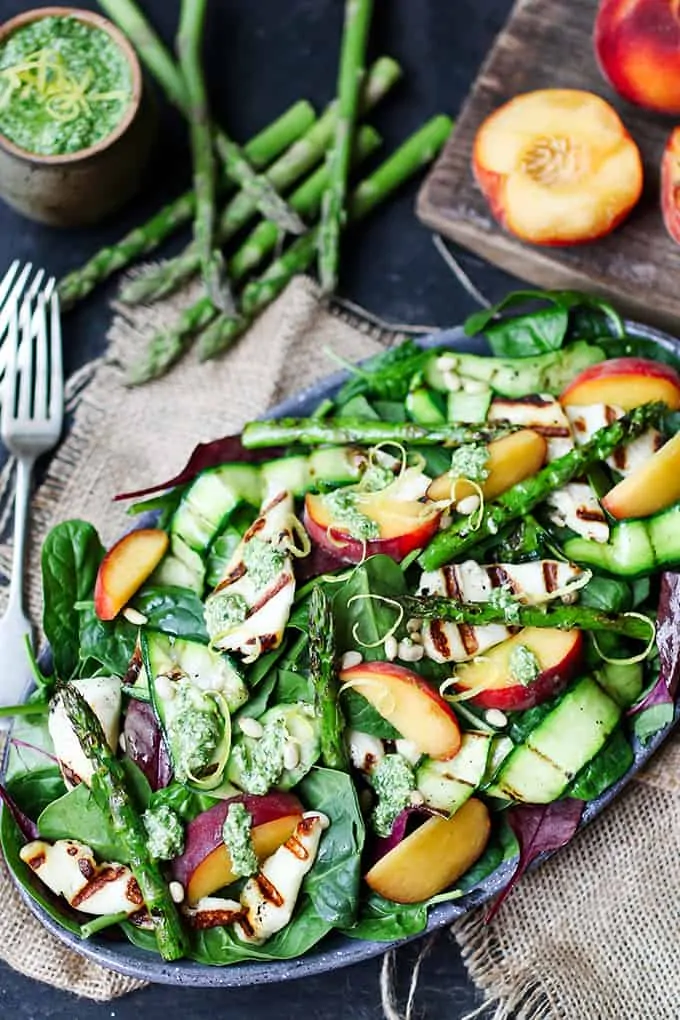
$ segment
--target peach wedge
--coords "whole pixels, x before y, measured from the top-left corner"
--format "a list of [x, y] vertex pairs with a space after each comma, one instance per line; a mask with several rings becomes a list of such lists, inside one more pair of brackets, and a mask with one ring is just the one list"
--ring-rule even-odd
[[127, 534], [108, 550], [100, 565], [95, 584], [94, 597], [95, 611], [100, 620], [111, 620], [115, 618], [160, 562], [168, 547], [168, 534], [160, 529], [140, 529]]
[[602, 500], [603, 507], [616, 519], [640, 518], [650, 516], [670, 506], [680, 500], [680, 433], [677, 434], [635, 471], [616, 485]]
[[494, 216], [505, 228], [527, 242], [543, 245], [569, 245], [589, 241], [610, 233], [629, 213], [642, 194], [643, 174], [640, 152], [614, 109], [600, 97], [582, 90], [544, 89], [519, 95], [492, 113], [479, 128], [473, 146], [473, 172]]
[[[487, 477], [481, 487], [486, 500], [493, 500], [519, 482], [533, 475], [542, 467], [545, 460], [547, 447], [546, 440], [540, 434], [529, 429], [523, 429], [490, 443], [488, 447]], [[434, 479], [427, 491], [428, 498], [434, 500], [448, 499], [452, 494], [452, 479], [449, 472]], [[458, 481], [455, 490], [455, 498], [459, 500], [475, 493], [476, 489], [464, 481]]]
[[565, 406], [603, 404], [621, 408], [626, 411], [650, 401], [661, 401], [666, 403], [672, 411], [680, 408], [680, 376], [671, 366], [640, 357], [621, 357], [607, 360], [589, 367], [579, 374], [567, 387], [560, 396], [560, 402]]
[[670, 236], [676, 243], [680, 244], [680, 127], [676, 127], [670, 135], [665, 148], [661, 164], [661, 207], [664, 224]]

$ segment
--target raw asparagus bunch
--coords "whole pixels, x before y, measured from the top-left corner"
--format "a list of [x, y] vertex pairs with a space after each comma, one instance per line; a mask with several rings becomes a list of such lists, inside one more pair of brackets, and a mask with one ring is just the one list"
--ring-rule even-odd
[[329, 154], [330, 182], [324, 198], [319, 236], [319, 272], [322, 289], [326, 293], [333, 293], [337, 283], [340, 235], [347, 218], [346, 202], [349, 175], [361, 87], [365, 71], [365, 56], [374, 0], [346, 0], [345, 15], [338, 80], [338, 112], [333, 146]]
[[607, 613], [591, 607], [575, 605], [552, 605], [548, 607], [526, 605], [516, 601], [508, 607], [487, 603], [466, 603], [440, 596], [417, 596], [405, 595], [396, 599], [402, 606], [406, 614], [415, 617], [440, 620], [474, 626], [499, 623], [508, 626], [550, 628], [569, 630], [605, 631], [632, 639], [649, 640], [654, 624], [638, 616], [624, 613]]
[[[283, 193], [294, 184], [320, 160], [331, 142], [337, 119], [337, 102], [333, 102], [324, 112], [317, 122], [268, 169], [266, 176], [279, 193]], [[181, 255], [158, 266], [152, 266], [142, 275], [125, 286], [121, 294], [122, 300], [130, 304], [158, 300], [176, 290], [197, 272], [200, 262], [196, 246], [191, 244]], [[361, 114], [366, 113], [376, 106], [400, 79], [402, 71], [398, 63], [389, 57], [381, 57], [372, 65], [366, 77], [361, 96]], [[240, 191], [227, 205], [220, 216], [217, 228], [217, 240], [222, 246], [244, 227], [257, 210], [254, 202], [249, 194]], [[309, 212], [297, 207], [292, 197], [288, 203], [303, 216], [307, 217]], [[275, 225], [269, 221], [263, 221], [275, 231]]]
[[[81, 267], [65, 276], [57, 286], [62, 310], [67, 309], [90, 294], [95, 287], [117, 271], [126, 267], [142, 256], [150, 253], [179, 228], [190, 221], [195, 211], [195, 197], [193, 190], [185, 193], [164, 207], [146, 223], [133, 229], [114, 245], [105, 247]], [[303, 134], [314, 122], [314, 110], [307, 101], [299, 101], [246, 144], [244, 151], [252, 165], [259, 169], [266, 167]]]
[[242, 441], [245, 448], [256, 448], [297, 444], [309, 446], [325, 444], [355, 444], [372, 446], [378, 443], [395, 442], [419, 446], [443, 445], [452, 447], [472, 443], [486, 443], [508, 433], [508, 428], [487, 427], [452, 423], [438, 426], [422, 426], [412, 422], [386, 422], [369, 419], [341, 418], [314, 418], [296, 419], [290, 418], [252, 421], [243, 428]]
[[205, 21], [207, 0], [182, 0], [177, 45], [179, 64], [186, 92], [193, 165], [193, 179], [195, 198], [194, 237], [206, 292], [216, 306], [226, 311], [234, 311], [234, 302], [225, 277], [224, 261], [219, 248], [214, 248], [216, 211], [216, 174], [207, 96], [200, 53]]
[[523, 517], [551, 493], [583, 474], [598, 461], [605, 460], [618, 446], [630, 442], [651, 426], [658, 425], [667, 409], [663, 402], [653, 402], [636, 407], [608, 426], [597, 431], [590, 441], [551, 462], [533, 476], [513, 486], [496, 501], [485, 505], [477, 527], [473, 528], [468, 517], [458, 518], [449, 528], [438, 533], [419, 558], [419, 562], [425, 570], [433, 570], [456, 558], [479, 542], [495, 535], [506, 525]]
[[344, 738], [345, 723], [338, 700], [339, 690], [335, 664], [335, 643], [334, 626], [330, 600], [322, 586], [317, 585], [312, 591], [309, 607], [309, 663], [310, 677], [314, 686], [316, 715], [321, 721], [321, 758], [326, 767], [348, 771], [349, 765]]
[[[191, 110], [184, 79], [172, 57], [159, 37], [141, 12], [134, 0], [99, 0], [100, 5], [109, 16], [129, 38], [143, 61], [156, 78], [170, 100], [189, 118]], [[238, 145], [232, 141], [224, 131], [216, 129], [214, 133], [214, 142], [228, 177], [250, 194], [257, 207], [265, 218], [271, 218], [284, 231], [296, 234], [304, 232], [305, 225], [283, 200], [265, 177], [257, 174]], [[191, 6], [194, 0], [187, 0], [187, 6]]]
[[[243, 333], [258, 314], [269, 305], [296, 275], [305, 271], [315, 258], [318, 230], [314, 229], [293, 243], [279, 259], [275, 260], [261, 277], [249, 284], [243, 291], [239, 316], [218, 315], [215, 309], [208, 310], [200, 301], [188, 311], [177, 329], [158, 335], [152, 339], [149, 349], [131, 370], [130, 383], [138, 384], [163, 374], [184, 351], [191, 331], [201, 328], [193, 323], [188, 329], [189, 318], [204, 320], [202, 326], [210, 324], [199, 340], [199, 356], [206, 360], [224, 351]], [[451, 131], [452, 123], [448, 117], [441, 115], [433, 118], [406, 141], [402, 146], [355, 189], [350, 204], [350, 216], [353, 221], [362, 219], [402, 184], [436, 156]]]
[[98, 718], [77, 689], [66, 683], [59, 692], [65, 710], [83, 751], [95, 769], [92, 781], [92, 794], [111, 819], [112, 829], [126, 848], [127, 860], [138, 883], [147, 908], [153, 920], [159, 952], [165, 960], [175, 960], [185, 955], [188, 947], [178, 912], [157, 863], [149, 854], [146, 843], [146, 833], [140, 817], [127, 791], [125, 774], [119, 761], [108, 745]]

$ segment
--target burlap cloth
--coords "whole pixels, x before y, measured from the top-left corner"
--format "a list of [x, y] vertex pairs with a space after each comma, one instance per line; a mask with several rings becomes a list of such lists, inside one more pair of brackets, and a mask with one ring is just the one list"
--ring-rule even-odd
[[[600, 819], [548, 864], [526, 877], [491, 925], [485, 928], [478, 913], [459, 922], [454, 929], [471, 976], [493, 1007], [498, 1020], [514, 1013], [527, 1020], [676, 1019], [680, 1014], [680, 969], [676, 963], [677, 905], [680, 881], [680, 743], [676, 742], [656, 757], [650, 769]], [[135, 391], [123, 387], [124, 366], [138, 354], [148, 333], [175, 315], [175, 302], [114, 318], [106, 355], [78, 397], [72, 426], [34, 499], [29, 601], [34, 620], [40, 617], [38, 548], [47, 530], [61, 519], [82, 516], [97, 524], [105, 544], [117, 538], [126, 523], [121, 509], [111, 505], [111, 494], [168, 477], [181, 467], [194, 444], [236, 429], [246, 420], [332, 370], [325, 347], [351, 360], [373, 353], [395, 337], [321, 307], [312, 282], [298, 278], [223, 360], [201, 366], [190, 358], [167, 378]], [[26, 910], [3, 868], [0, 874], [0, 955], [14, 968], [31, 977], [99, 1001], [115, 998], [142, 985], [96, 966], [63, 948]], [[7, 566], [7, 549], [1, 549], [0, 567]]]

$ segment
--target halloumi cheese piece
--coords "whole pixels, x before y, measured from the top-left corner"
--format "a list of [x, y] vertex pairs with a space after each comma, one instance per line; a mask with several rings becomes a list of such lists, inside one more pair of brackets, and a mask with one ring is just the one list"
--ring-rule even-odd
[[[84, 753], [58, 694], [51, 700], [48, 721], [48, 728], [66, 785], [71, 789], [81, 781], [89, 786], [94, 768]], [[96, 677], [88, 679], [79, 679], [70, 681], [90, 706], [100, 722], [107, 742], [113, 750], [117, 747], [119, 736], [122, 696], [122, 681], [117, 677]]]
[[20, 857], [52, 892], [65, 898], [72, 907], [85, 913], [99, 916], [124, 912], [129, 915], [141, 910], [144, 906], [144, 901], [138, 884], [130, 868], [124, 865], [115, 863], [97, 863], [90, 847], [74, 840], [57, 840], [54, 844], [41, 840], [35, 840], [20, 848]]

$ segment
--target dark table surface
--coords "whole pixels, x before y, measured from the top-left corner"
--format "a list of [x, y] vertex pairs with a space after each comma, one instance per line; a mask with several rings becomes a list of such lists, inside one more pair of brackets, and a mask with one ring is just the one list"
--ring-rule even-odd
[[[206, 51], [211, 97], [217, 115], [235, 138], [248, 138], [298, 98], [307, 97], [319, 110], [333, 95], [343, 0], [257, 0], [212, 0]], [[228, 1014], [231, 1019], [287, 1018], [370, 1020], [381, 1016], [379, 984], [380, 959], [329, 974], [277, 986], [246, 989], [192, 990], [154, 986], [107, 1005], [89, 1003], [17, 975], [0, 962], [0, 1016], [21, 1019], [88, 1020], [97, 1016], [129, 1020], [142, 1014], [149, 1019], [181, 1015], [194, 1020]], [[403, 63], [405, 80], [372, 119], [384, 137], [387, 152], [434, 113], [445, 112], [455, 116], [487, 50], [511, 7], [511, 0], [394, 0], [376, 4], [372, 54], [389, 53]], [[475, 305], [447, 269], [412, 211], [417, 187], [414, 182], [348, 237], [344, 252], [341, 294], [392, 322], [444, 325], [457, 324]], [[140, 197], [114, 218], [96, 229], [60, 232], [28, 222], [0, 203], [0, 272], [13, 257], [32, 261], [60, 277], [188, 186], [189, 170], [186, 133], [180, 118], [162, 102], [160, 135], [153, 164]], [[442, 932], [423, 967], [416, 1014], [423, 1018], [456, 1020], [480, 1001], [465, 973], [456, 944]], [[115, 285], [113, 281], [69, 314], [64, 324], [66, 371], [70, 372], [103, 350]], [[475, 283], [492, 299], [499, 298], [513, 281], [471, 255], [459, 254], [460, 261]], [[180, 0], [142, 0], [142, 4], [168, 42], [172, 39]], [[416, 942], [398, 951], [398, 982], [403, 995], [421, 943]], [[33, 5], [17, 0], [0, 0], [0, 22]], [[186, 233], [166, 245], [162, 253], [171, 254], [186, 243]], [[80, 0], [81, 7], [97, 8], [95, 1]]]

